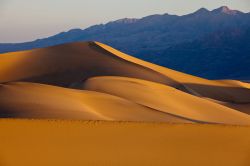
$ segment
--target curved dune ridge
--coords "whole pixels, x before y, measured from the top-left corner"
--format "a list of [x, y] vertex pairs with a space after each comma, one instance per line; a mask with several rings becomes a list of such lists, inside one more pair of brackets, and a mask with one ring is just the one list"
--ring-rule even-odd
[[0, 54], [0, 117], [27, 118], [48, 118], [94, 120], [125, 121], [140, 121], [182, 123], [213, 123], [246, 125], [250, 124], [249, 108], [250, 100], [250, 85], [239, 81], [227, 80], [209, 80], [189, 75], [156, 65], [130, 56], [101, 43], [97, 42], [79, 42], [60, 45], [51, 47], [11, 53]]

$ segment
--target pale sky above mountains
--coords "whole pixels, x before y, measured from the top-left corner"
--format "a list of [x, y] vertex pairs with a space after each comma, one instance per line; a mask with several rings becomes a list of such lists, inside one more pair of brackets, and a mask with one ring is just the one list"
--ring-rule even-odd
[[169, 13], [169, 14], [184, 15], [193, 12], [202, 7], [204, 7], [210, 10], [223, 6], [228, 6], [229, 8], [239, 10], [245, 12], [250, 12], [250, 0], [172, 0], [156, 0], [152, 1], [146, 0], [41, 0], [0, 0], [0, 43], [13, 42], [21, 42], [28, 41], [53, 35], [59, 32], [69, 30], [73, 28], [79, 28], [83, 29], [91, 25], [105, 23], [122, 18], [139, 18], [147, 15]]

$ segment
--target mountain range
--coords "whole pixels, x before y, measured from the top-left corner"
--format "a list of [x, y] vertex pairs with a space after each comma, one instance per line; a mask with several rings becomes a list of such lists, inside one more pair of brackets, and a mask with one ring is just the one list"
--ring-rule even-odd
[[85, 29], [73, 29], [67, 32], [63, 32], [50, 37], [29, 42], [21, 43], [4, 43], [0, 44], [0, 53], [2, 53], [46, 47], [56, 45], [73, 42], [84, 41], [98, 41], [109, 45], [124, 52], [145, 60], [186, 73], [211, 79], [231, 79], [250, 80], [250, 73], [250, 13], [245, 13], [236, 10], [232, 10], [225, 6], [210, 11], [204, 8], [202, 8], [193, 13], [181, 16], [167, 14], [146, 16], [140, 19], [128, 18], [122, 19], [105, 24], [95, 25]]

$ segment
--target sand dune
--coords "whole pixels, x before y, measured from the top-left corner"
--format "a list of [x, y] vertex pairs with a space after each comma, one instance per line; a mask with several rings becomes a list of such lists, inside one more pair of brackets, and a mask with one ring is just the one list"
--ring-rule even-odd
[[181, 125], [183, 124], [175, 125], [152, 123], [139, 123], [99, 122], [63, 121], [29, 120], [0, 120], [0, 162], [1, 166], [70, 166], [68, 165], [80, 166], [84, 165], [89, 166], [129, 166], [164, 166], [168, 165], [175, 166], [185, 165], [200, 166], [248, 166], [250, 162], [249, 156], [250, 152], [249, 144], [250, 140], [250, 127], [211, 125]]
[[0, 57], [0, 64], [1, 68], [0, 75], [0, 83], [15, 81], [28, 81], [76, 88], [87, 79], [96, 76], [120, 76], [136, 78], [147, 80], [160, 83], [174, 87], [191, 94], [227, 102], [242, 103], [250, 103], [250, 85], [247, 83], [237, 82], [228, 80], [226, 81], [214, 81], [201, 78], [182, 73], [147, 62], [141, 60], [125, 54], [106, 45], [96, 42], [81, 42], [77, 43], [74, 43], [39, 49], [3, 54]]
[[[0, 117], [27, 118], [50, 118], [69, 119], [123, 121], [146, 121], [185, 123], [215, 123], [248, 125], [250, 116], [243, 113], [249, 113], [250, 95], [250, 84], [231, 80], [209, 80], [193, 76], [156, 65], [130, 56], [101, 43], [95, 42], [79, 42], [44, 48], [18, 52], [0, 54]], [[88, 90], [80, 90], [83, 87]]]
[[85, 91], [69, 89], [46, 85], [31, 83], [10, 83], [5, 85], [0, 85], [0, 109], [1, 107], [0, 115], [1, 117], [18, 118], [38, 118], [67, 119], [96, 120], [121, 121], [141, 121], [148, 122], [152, 121], [180, 123], [192, 122], [187, 120], [151, 109], [121, 98], [107, 94], [90, 91]]
[[0, 73], [0, 83], [15, 81], [28, 81], [68, 87], [76, 87], [86, 79], [93, 76], [111, 75], [131, 77], [139, 78], [174, 85], [174, 81], [159, 73], [148, 68], [133, 63], [120, 58], [100, 48], [93, 42], [81, 42], [77, 43], [74, 43], [33, 50], [29, 51], [25, 51], [3, 54], [0, 55], [0, 64], [1, 68]]
[[147, 62], [141, 60], [128, 55], [117, 50], [104, 44], [97, 42], [96, 43], [97, 45], [106, 50], [121, 58], [134, 63], [148, 68], [158, 72], [167, 77], [173, 80], [178, 84], [184, 86], [186, 91], [192, 94], [210, 98], [213, 99], [238, 103], [249, 103], [250, 101], [250, 90], [249, 88], [250, 84], [246, 83], [234, 83], [236, 82], [232, 80], [222, 81], [214, 81], [201, 78], [190, 75], [176, 71], [163, 67]]
[[121, 97], [148, 107], [153, 109], [187, 118], [202, 122], [233, 124], [250, 124], [250, 116], [247, 115], [213, 102], [185, 93], [174, 88], [157, 83], [132, 78], [118, 77], [95, 77], [97, 78], [92, 78], [86, 81], [84, 85], [84, 89], [101, 92]]

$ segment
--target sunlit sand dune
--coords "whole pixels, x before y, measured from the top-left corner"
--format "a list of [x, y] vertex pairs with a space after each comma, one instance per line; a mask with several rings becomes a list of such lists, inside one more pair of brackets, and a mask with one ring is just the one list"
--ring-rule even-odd
[[182, 85], [187, 89], [183, 90], [186, 91], [195, 95], [200, 96], [207, 97], [213, 99], [238, 103], [249, 103], [250, 101], [250, 84], [246, 83], [242, 83], [228, 80], [226, 81], [214, 81], [201, 78], [190, 75], [176, 71], [163, 67], [147, 62], [141, 60], [128, 55], [117, 50], [104, 44], [97, 42], [96, 43], [97, 45], [106, 50], [121, 58], [134, 63], [148, 68], [158, 72], [171, 79]]
[[15, 81], [28, 81], [75, 88], [86, 79], [93, 76], [111, 75], [131, 77], [160, 82], [166, 84], [170, 84], [174, 85], [175, 81], [174, 81], [159, 73], [148, 68], [125, 60], [102, 49], [92, 42], [80, 42], [78, 43], [73, 43], [39, 49], [34, 49], [34, 50], [0, 54], [0, 83]]
[[87, 122], [75, 121], [18, 120], [0, 120], [0, 162], [1, 166], [67, 166], [71, 165], [78, 166], [129, 166], [164, 166], [168, 165], [175, 166], [180, 166], [184, 165], [191, 166], [248, 166], [250, 163], [250, 147], [249, 149], [250, 136], [249, 127], [235, 126], [178, 124], [180, 125], [153, 123], [101, 122], [91, 121]]
[[0, 73], [0, 83], [15, 81], [30, 81], [39, 83], [43, 83], [67, 87], [78, 88], [79, 85], [87, 79], [94, 76], [122, 76], [142, 79], [160, 83], [174, 87], [197, 96], [207, 97], [213, 99], [227, 102], [242, 103], [250, 103], [250, 93], [249, 84], [232, 81], [213, 81], [193, 76], [179, 72], [153, 64], [141, 60], [125, 54], [106, 45], [96, 42], [78, 42], [45, 48], [11, 53], [1, 54], [0, 59], [0, 64], [1, 68]]
[[204, 122], [234, 124], [250, 124], [250, 116], [229, 108], [213, 102], [185, 93], [174, 88], [157, 83], [132, 78], [120, 77], [95, 77], [97, 78], [92, 78], [86, 81], [84, 85], [84, 89], [106, 93], [124, 98], [146, 106], [160, 111], [165, 112], [183, 117], [192, 119], [198, 121]]
[[249, 113], [250, 95], [249, 84], [238, 81], [228, 80], [223, 80], [213, 81], [193, 76], [156, 65], [130, 56], [101, 43], [95, 42], [79, 42], [60, 45], [51, 47], [11, 53], [0, 54], [0, 117], [27, 118], [48, 118], [71, 119], [94, 120], [125, 121], [147, 121], [179, 123], [215, 123], [245, 125], [250, 125], [250, 116], [244, 113]]

